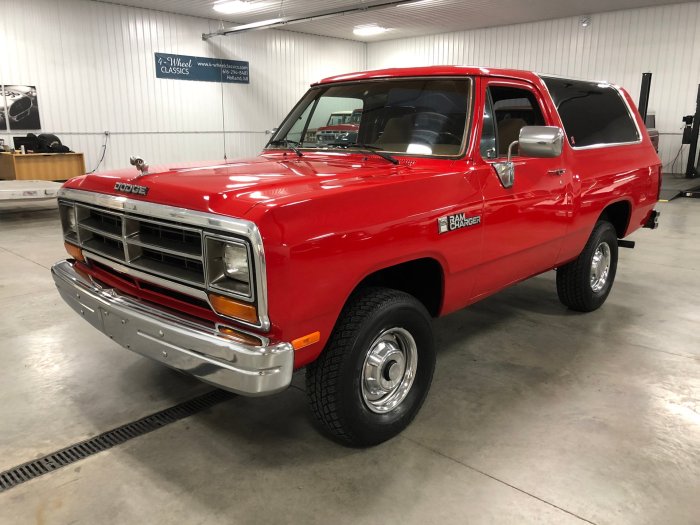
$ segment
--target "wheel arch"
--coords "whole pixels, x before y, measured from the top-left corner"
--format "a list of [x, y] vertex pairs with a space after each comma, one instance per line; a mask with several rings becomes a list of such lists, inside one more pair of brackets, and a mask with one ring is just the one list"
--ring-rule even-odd
[[421, 302], [432, 317], [437, 317], [443, 305], [445, 273], [442, 265], [437, 259], [430, 257], [422, 257], [387, 266], [366, 275], [354, 288], [346, 301], [350, 299], [356, 291], [366, 287], [379, 286], [403, 291], [413, 296]]
[[621, 200], [609, 204], [604, 208], [600, 215], [598, 220], [606, 220], [614, 226], [618, 238], [624, 238], [629, 227], [632, 210], [632, 204], [627, 200]]

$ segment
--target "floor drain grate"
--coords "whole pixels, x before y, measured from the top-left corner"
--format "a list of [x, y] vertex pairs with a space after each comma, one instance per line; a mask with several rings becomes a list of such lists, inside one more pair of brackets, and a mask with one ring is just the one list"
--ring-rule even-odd
[[34, 460], [4, 471], [0, 473], [0, 492], [7, 490], [25, 482], [86, 458], [194, 414], [234, 397], [234, 394], [220, 390], [215, 390], [202, 395], [138, 420], [105, 432], [94, 437], [67, 447]]

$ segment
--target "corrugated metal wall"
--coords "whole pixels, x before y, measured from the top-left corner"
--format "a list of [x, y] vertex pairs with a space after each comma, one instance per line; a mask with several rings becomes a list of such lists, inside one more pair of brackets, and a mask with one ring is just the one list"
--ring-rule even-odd
[[[96, 165], [104, 138], [103, 131], [111, 131], [103, 169], [126, 166], [130, 155], [140, 153], [152, 164], [169, 161], [180, 162], [223, 157], [225, 133], [228, 157], [254, 155], [266, 140], [264, 129], [276, 126], [311, 82], [328, 75], [371, 68], [449, 63], [512, 67], [585, 78], [607, 79], [626, 87], [637, 100], [642, 72], [654, 72], [650, 109], [656, 112], [661, 137], [661, 157], [669, 167], [680, 146], [681, 116], [693, 112], [700, 70], [700, 2], [593, 15], [590, 27], [580, 28], [578, 17], [541, 22], [368, 44], [282, 31], [260, 31], [202, 41], [201, 33], [215, 30], [218, 22], [190, 17], [84, 0], [3, 0], [0, 15], [0, 83], [37, 85], [43, 130], [57, 133], [73, 150], [85, 152], [88, 170]], [[251, 67], [251, 84], [238, 85], [155, 79], [153, 57], [155, 51], [248, 60]], [[676, 161], [676, 171], [686, 164]]]
[[[101, 170], [126, 166], [130, 155], [141, 154], [153, 165], [164, 162], [181, 162], [224, 157], [224, 128], [228, 157], [255, 155], [266, 141], [264, 130], [276, 126], [312, 82], [329, 75], [364, 69], [366, 49], [362, 43], [282, 31], [260, 31], [202, 41], [200, 34], [216, 30], [217, 22], [197, 18], [83, 0], [2, 0], [0, 7], [0, 83], [37, 85], [43, 131], [56, 133], [73, 150], [85, 153], [88, 171], [96, 166], [104, 138], [103, 131], [110, 131], [107, 153]], [[222, 84], [155, 79], [154, 51], [250, 61], [251, 84]]]
[[[694, 112], [696, 95], [700, 78], [700, 3], [695, 2], [654, 8], [647, 8], [592, 15], [591, 25], [586, 28], [580, 26], [578, 17], [501, 27], [373, 43], [368, 45], [368, 69], [439, 64], [481, 65], [495, 67], [509, 67], [590, 79], [605, 79], [625, 87], [637, 102], [643, 72], [652, 71], [653, 77], [649, 109], [656, 112], [656, 124], [661, 133], [661, 157], [668, 172], [680, 146], [681, 117]], [[682, 163], [676, 160], [676, 172], [683, 171], [685, 164], [685, 154]]]

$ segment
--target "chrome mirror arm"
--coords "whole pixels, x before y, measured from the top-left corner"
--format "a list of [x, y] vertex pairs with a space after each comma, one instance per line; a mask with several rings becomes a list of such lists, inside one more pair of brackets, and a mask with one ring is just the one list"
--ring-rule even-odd
[[503, 187], [507, 189], [512, 187], [514, 183], [514, 164], [512, 160], [513, 152], [513, 148], [520, 142], [517, 140], [510, 143], [507, 152], [507, 160], [504, 162], [497, 162], [493, 164], [493, 166], [497, 173]]
[[515, 146], [519, 144], [519, 140], [514, 140], [516, 141], [511, 142], [508, 148], [507, 153], [507, 162], [511, 163], [512, 161], [512, 151], [514, 147]]

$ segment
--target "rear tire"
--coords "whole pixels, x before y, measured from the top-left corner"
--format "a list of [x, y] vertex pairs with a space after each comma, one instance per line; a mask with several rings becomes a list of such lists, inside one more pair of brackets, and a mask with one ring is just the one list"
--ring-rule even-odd
[[344, 309], [325, 349], [316, 361], [306, 368], [306, 388], [312, 410], [319, 423], [339, 442], [353, 446], [369, 446], [378, 444], [395, 436], [408, 426], [421, 407], [431, 383], [435, 364], [435, 357], [430, 316], [424, 306], [414, 297], [403, 292], [384, 288], [366, 288], [352, 297]]
[[570, 309], [582, 312], [588, 312], [598, 309], [606, 300], [612, 288], [616, 273], [618, 254], [617, 234], [613, 225], [606, 221], [598, 221], [595, 226], [582, 252], [577, 259], [557, 269], [557, 290], [560, 301]]

